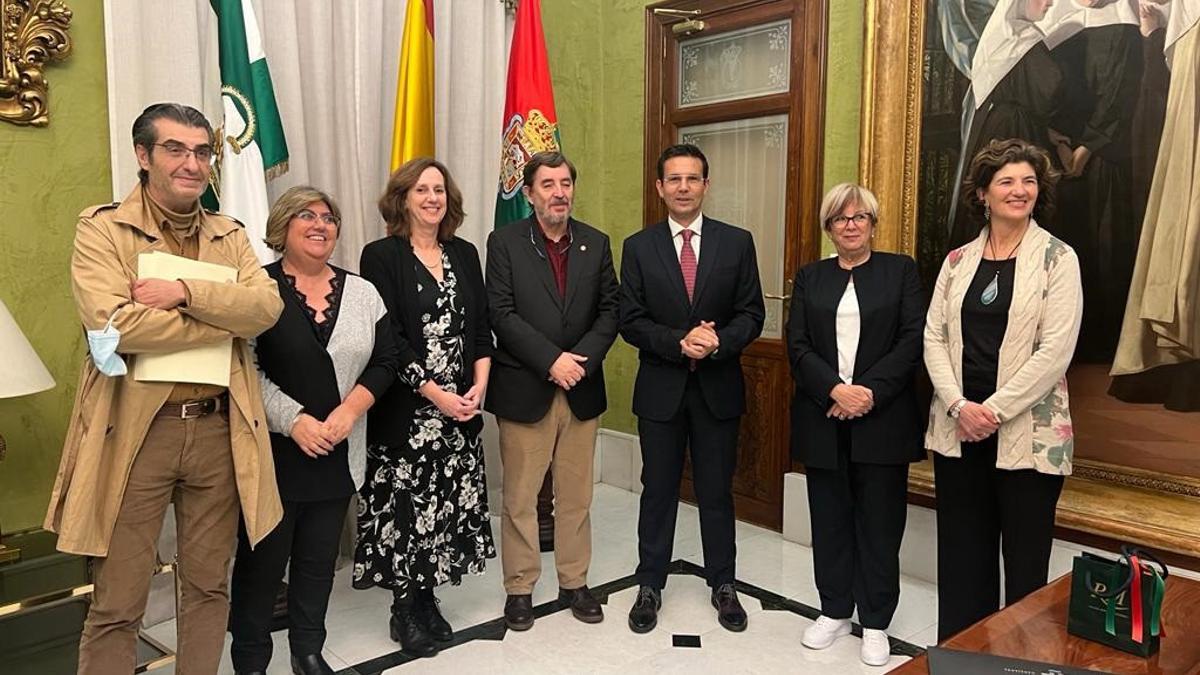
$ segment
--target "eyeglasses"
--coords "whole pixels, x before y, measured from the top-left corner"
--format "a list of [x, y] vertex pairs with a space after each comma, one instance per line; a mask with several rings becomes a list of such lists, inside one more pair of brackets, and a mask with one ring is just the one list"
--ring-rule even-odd
[[830, 219], [830, 224], [835, 227], [843, 227], [852, 221], [857, 225], [862, 226], [866, 225], [872, 221], [871, 215], [866, 212], [860, 212], [848, 217], [843, 215], [836, 216]]
[[203, 145], [191, 148], [181, 143], [170, 141], [165, 143], [154, 143], [153, 145], [163, 148], [170, 159], [174, 160], [183, 161], [190, 155], [194, 155], [197, 161], [202, 164], [211, 166], [215, 160], [216, 155], [214, 150], [211, 146]]
[[336, 227], [340, 227], [340, 219], [331, 213], [327, 213], [319, 215], [307, 209], [302, 209], [294, 216], [307, 223], [313, 223], [319, 220], [324, 224]]

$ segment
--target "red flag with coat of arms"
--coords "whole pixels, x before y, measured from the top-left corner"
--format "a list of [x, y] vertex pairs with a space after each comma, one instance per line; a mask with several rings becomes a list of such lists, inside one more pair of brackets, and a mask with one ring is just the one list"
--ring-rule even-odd
[[539, 0], [521, 0], [518, 6], [510, 53], [502, 133], [500, 176], [495, 214], [495, 228], [529, 217], [531, 209], [521, 190], [525, 164], [534, 153], [545, 151], [558, 151], [561, 147], [549, 67], [542, 26]]

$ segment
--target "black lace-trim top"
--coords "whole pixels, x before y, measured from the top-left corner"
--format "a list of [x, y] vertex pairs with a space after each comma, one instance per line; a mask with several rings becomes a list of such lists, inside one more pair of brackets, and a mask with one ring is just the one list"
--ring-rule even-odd
[[332, 267], [334, 273], [330, 281], [330, 291], [325, 298], [329, 306], [324, 313], [324, 321], [318, 321], [317, 311], [308, 304], [306, 296], [298, 289], [296, 279], [293, 275], [283, 272], [284, 277], [305, 314], [316, 335], [322, 346], [327, 347], [335, 325], [341, 301], [346, 271]]

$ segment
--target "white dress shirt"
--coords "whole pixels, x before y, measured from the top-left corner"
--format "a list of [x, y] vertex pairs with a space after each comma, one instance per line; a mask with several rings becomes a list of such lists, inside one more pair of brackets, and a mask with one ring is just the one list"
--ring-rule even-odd
[[677, 222], [672, 218], [668, 216], [668, 223], [671, 233], [673, 243], [678, 260], [682, 252], [683, 238], [680, 234], [684, 228], [692, 230], [694, 234], [691, 239], [691, 245], [698, 265], [699, 262], [702, 237], [701, 233], [703, 218], [703, 214], [698, 214], [690, 224], [684, 225]]
[[859, 306], [852, 276], [837, 308], [836, 317], [836, 337], [838, 357], [838, 366], [839, 376], [845, 384], [852, 384], [857, 349], [859, 344], [861, 324]]

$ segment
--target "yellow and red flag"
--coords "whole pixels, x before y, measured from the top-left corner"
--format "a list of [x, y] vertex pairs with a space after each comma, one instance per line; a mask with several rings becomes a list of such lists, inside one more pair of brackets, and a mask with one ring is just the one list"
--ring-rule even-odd
[[405, 162], [416, 157], [433, 157], [434, 151], [434, 32], [433, 0], [408, 0], [402, 39], [401, 54], [398, 76], [390, 168], [394, 171]]
[[530, 157], [537, 152], [559, 150], [561, 146], [547, 54], [541, 20], [539, 0], [521, 0], [518, 6], [508, 66], [506, 100], [503, 120], [500, 176], [495, 214], [495, 228], [530, 216], [531, 210], [521, 190], [524, 167]]

